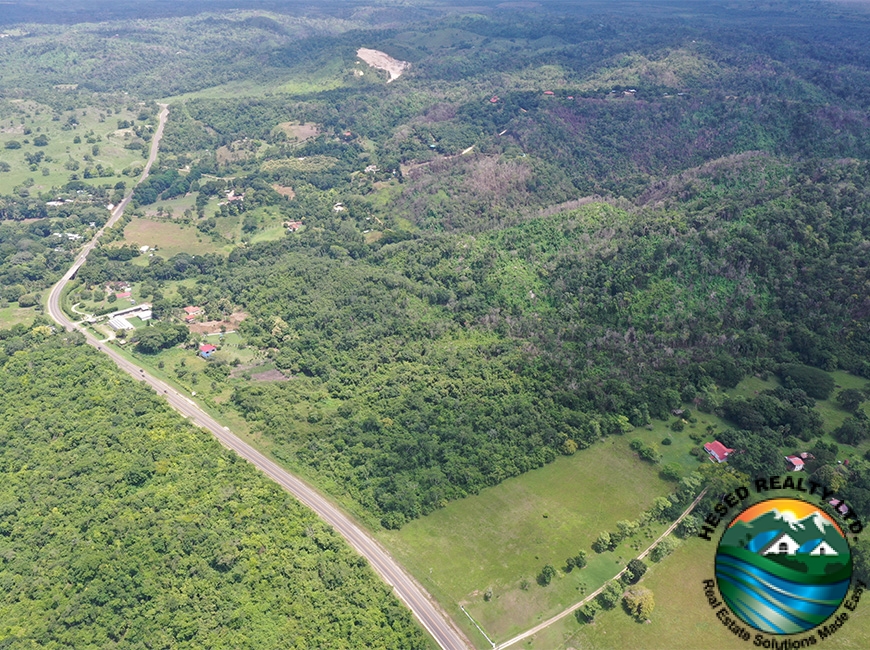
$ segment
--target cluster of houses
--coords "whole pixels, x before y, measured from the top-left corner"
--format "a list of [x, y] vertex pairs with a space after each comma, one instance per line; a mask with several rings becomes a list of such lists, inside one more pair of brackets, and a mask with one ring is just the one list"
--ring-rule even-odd
[[837, 551], [830, 546], [827, 542], [822, 539], [815, 539], [802, 545], [797, 542], [786, 532], [782, 532], [759, 550], [762, 555], [785, 555], [790, 556], [807, 554], [811, 556], [838, 556]]
[[[727, 447], [717, 440], [704, 444], [704, 449], [712, 462], [717, 463], [725, 462], [736, 450]], [[808, 452], [801, 453], [787, 456], [785, 458], [787, 465], [789, 471], [802, 471], [805, 465], [808, 460], [813, 460], [814, 456]]]

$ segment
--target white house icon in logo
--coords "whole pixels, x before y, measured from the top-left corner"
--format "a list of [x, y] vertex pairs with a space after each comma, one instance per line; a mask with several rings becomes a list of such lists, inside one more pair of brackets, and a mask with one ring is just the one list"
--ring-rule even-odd
[[783, 532], [775, 537], [766, 547], [761, 550], [761, 554], [765, 556], [770, 555], [785, 555], [792, 556], [798, 554], [808, 553], [813, 556], [838, 556], [837, 551], [831, 547], [828, 543], [823, 540], [817, 540], [807, 543], [802, 546], [795, 541], [788, 533]]
[[791, 536], [786, 533], [782, 533], [773, 539], [767, 547], [762, 550], [762, 555], [778, 555], [782, 554], [789, 555], [795, 555], [800, 547], [800, 546]]

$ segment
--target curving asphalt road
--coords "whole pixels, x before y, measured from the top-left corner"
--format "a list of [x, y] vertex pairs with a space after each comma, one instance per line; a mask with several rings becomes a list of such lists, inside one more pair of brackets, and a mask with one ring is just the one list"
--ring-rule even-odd
[[[422, 586], [407, 573], [372, 536], [354, 523], [351, 518], [309, 485], [283, 468], [243, 441], [201, 409], [195, 402], [125, 358], [110, 346], [105, 345], [88, 332], [80, 329], [61, 309], [61, 294], [64, 287], [79, 269], [105, 229], [115, 224], [132, 198], [132, 190], [113, 211], [108, 222], [81, 251], [70, 268], [51, 290], [48, 300], [48, 314], [68, 331], [77, 330], [84, 334], [88, 343], [107, 355], [118, 367], [164, 396], [172, 407], [195, 424], [207, 430], [225, 446], [244, 458], [306, 505], [347, 540], [354, 549], [367, 559], [375, 570], [409, 608], [422, 625], [444, 650], [463, 650], [474, 647]], [[168, 107], [161, 104], [160, 122], [153, 139], [149, 158], [139, 182], [143, 181], [148, 175], [157, 155], [159, 144], [168, 115]]]

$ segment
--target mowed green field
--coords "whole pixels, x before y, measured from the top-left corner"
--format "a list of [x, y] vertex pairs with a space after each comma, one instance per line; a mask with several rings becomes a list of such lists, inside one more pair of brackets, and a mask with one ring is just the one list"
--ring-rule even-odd
[[[0, 193], [12, 193], [14, 188], [24, 185], [29, 193], [44, 192], [75, 179], [93, 185], [113, 185], [122, 180], [130, 187], [137, 180], [120, 174], [125, 168], [145, 166], [142, 151], [126, 149], [125, 145], [137, 139], [130, 128], [118, 129], [119, 120], [143, 125], [137, 118], [142, 107], [136, 102], [130, 106], [122, 104], [58, 110], [31, 100], [10, 100], [0, 105], [0, 160], [9, 165], [9, 171], [0, 173]], [[49, 142], [44, 146], [36, 146], [34, 140], [39, 136], [45, 136]], [[31, 164], [25, 156], [40, 156], [39, 162]], [[151, 131], [143, 135], [147, 150], [151, 136]], [[20, 148], [7, 149], [9, 142], [19, 143]], [[93, 178], [85, 178], [86, 169], [92, 170]], [[103, 176], [99, 175], [97, 164], [103, 169]]]
[[[493, 640], [503, 641], [566, 608], [614, 576], [637, 553], [629, 546], [638, 539], [644, 548], [663, 526], [653, 527], [649, 533], [623, 543], [615, 551], [595, 555], [590, 546], [601, 531], [615, 530], [617, 520], [635, 520], [657, 497], [668, 493], [672, 486], [658, 477], [658, 468], [640, 460], [628, 447], [630, 436], [612, 438], [569, 457], [561, 457], [548, 466], [523, 474], [408, 524], [398, 531], [385, 531], [380, 535], [391, 550], [446, 606], [462, 603]], [[564, 573], [565, 560], [582, 550], [586, 551], [590, 563], [585, 569]], [[536, 576], [547, 562], [559, 569], [559, 574], [547, 588], [536, 584]], [[493, 600], [484, 602], [485, 589], [493, 588]], [[520, 587], [524, 580], [529, 583], [527, 589]]]

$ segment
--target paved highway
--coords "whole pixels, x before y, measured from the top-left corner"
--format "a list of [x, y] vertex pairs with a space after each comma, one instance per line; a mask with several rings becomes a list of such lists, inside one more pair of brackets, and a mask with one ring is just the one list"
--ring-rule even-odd
[[[172, 407], [195, 424], [207, 430], [224, 445], [248, 461], [310, 508], [341, 535], [367, 560], [386, 583], [392, 586], [398, 596], [443, 649], [448, 650], [468, 649], [473, 646], [420, 584], [415, 581], [388, 553], [377, 541], [330, 501], [306, 483], [286, 470], [240, 439], [210, 416], [187, 397], [124, 357], [112, 347], [102, 343], [88, 332], [80, 329], [61, 309], [61, 294], [64, 287], [79, 269], [105, 229], [117, 222], [132, 197], [132, 190], [113, 211], [109, 221], [82, 250], [71, 267], [49, 293], [48, 312], [53, 319], [67, 330], [78, 330], [84, 334], [89, 344], [109, 356], [118, 367], [164, 396]], [[157, 155], [159, 144], [168, 114], [168, 106], [162, 105], [159, 125], [152, 142], [150, 155], [140, 182], [146, 178]]]

